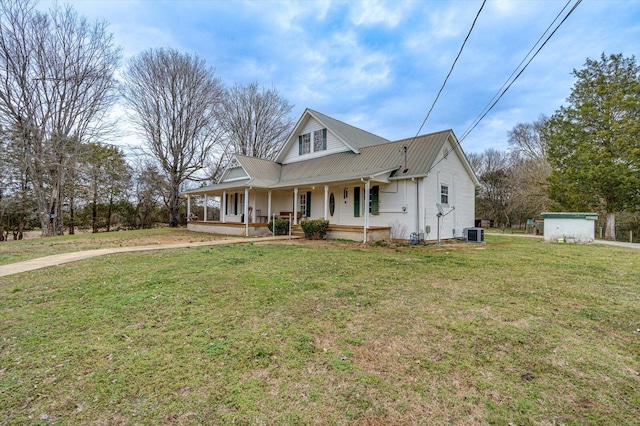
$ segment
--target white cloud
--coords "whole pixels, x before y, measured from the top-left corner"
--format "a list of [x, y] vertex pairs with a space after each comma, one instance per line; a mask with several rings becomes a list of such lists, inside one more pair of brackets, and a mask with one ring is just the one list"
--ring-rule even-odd
[[403, 20], [410, 9], [410, 3], [396, 1], [390, 2], [386, 2], [375, 0], [370, 1], [364, 1], [351, 3], [350, 16], [351, 21], [357, 26], [361, 25], [365, 26], [380, 25], [392, 28], [397, 27]]

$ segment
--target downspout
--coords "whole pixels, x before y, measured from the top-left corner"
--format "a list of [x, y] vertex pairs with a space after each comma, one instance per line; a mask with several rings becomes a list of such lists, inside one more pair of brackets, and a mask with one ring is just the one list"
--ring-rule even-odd
[[419, 240], [420, 232], [420, 228], [419, 219], [420, 215], [419, 200], [420, 199], [419, 194], [419, 181], [414, 178], [416, 177], [412, 177], [411, 179], [416, 185], [416, 235]]

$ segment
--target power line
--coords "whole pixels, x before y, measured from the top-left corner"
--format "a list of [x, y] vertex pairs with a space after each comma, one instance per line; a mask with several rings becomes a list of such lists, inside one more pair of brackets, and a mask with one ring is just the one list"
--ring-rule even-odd
[[430, 108], [428, 112], [416, 134], [411, 142], [417, 138], [435, 106], [455, 66], [464, 48], [466, 43], [469, 38], [474, 27], [480, 14], [484, 7], [486, 0], [483, 0], [483, 2], [475, 17], [469, 30], [451, 67]]
[[[568, 7], [572, 0], [568, 0], [564, 7], [561, 10], [543, 33], [534, 44], [529, 51], [502, 85], [494, 95], [485, 106], [469, 127], [473, 126], [479, 118], [487, 109], [505, 87], [527, 59], [548, 32], [564, 11]], [[460, 139], [464, 139], [464, 135], [463, 137]]]
[[[485, 107], [477, 118], [473, 121], [471, 126], [464, 132], [461, 138], [457, 140], [457, 145], [461, 147], [461, 143], [469, 134], [491, 110], [508, 90], [511, 86], [520, 76], [545, 45], [567, 19], [575, 10], [582, 0], [577, 0], [575, 4], [537, 50], [534, 55], [530, 58], [526, 64], [506, 87], [505, 86], [511, 77], [513, 76], [520, 66], [535, 47], [549, 30], [549, 29], [567, 7], [571, 0], [569, 0], [535, 44], [511, 75], [492, 99], [496, 100], [491, 103], [490, 107]], [[428, 171], [429, 172], [439, 163], [445, 159], [443, 157], [432, 165]], [[498, 93], [500, 93], [500, 95], [495, 99]]]
[[[459, 143], [463, 141], [475, 128], [493, 108], [525, 70], [532, 61], [560, 27], [575, 10], [582, 1], [583, 0], [578, 0], [562, 20], [540, 46], [536, 51], [534, 55], [529, 59], [525, 65], [511, 81], [502, 91], [498, 90], [499, 95], [488, 108], [483, 109], [479, 117], [475, 119], [471, 126], [465, 131], [459, 140]], [[553, 21], [557, 20], [557, 16]], [[495, 94], [493, 98], [496, 98]]]

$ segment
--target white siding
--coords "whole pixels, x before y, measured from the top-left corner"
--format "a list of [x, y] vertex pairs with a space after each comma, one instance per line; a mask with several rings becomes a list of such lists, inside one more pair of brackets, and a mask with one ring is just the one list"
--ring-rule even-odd
[[[412, 232], [421, 232], [426, 240], [434, 241], [437, 237], [437, 214], [436, 203], [440, 203], [440, 183], [449, 184], [449, 206], [445, 208], [446, 212], [452, 211], [442, 219], [440, 238], [461, 237], [463, 228], [474, 226], [475, 216], [475, 188], [462, 160], [455, 151], [451, 151], [446, 159], [442, 159], [442, 152], [436, 160], [436, 165], [426, 178], [421, 178], [393, 181], [389, 183], [371, 182], [371, 186], [379, 186], [379, 215], [369, 215], [369, 224], [373, 227], [380, 226], [391, 227], [394, 238], [409, 239]], [[329, 216], [330, 224], [364, 226], [365, 212], [368, 207], [368, 200], [365, 200], [365, 184], [359, 180], [340, 184], [335, 184], [329, 187], [329, 195], [333, 192], [335, 199], [335, 210], [333, 216]], [[296, 206], [300, 209], [299, 196], [308, 191], [312, 192], [311, 201], [311, 218], [322, 218], [324, 214], [324, 185], [320, 184], [313, 188], [308, 186], [298, 188], [298, 199]], [[293, 210], [293, 189], [273, 190], [272, 197], [272, 214]], [[262, 215], [267, 215], [267, 191], [257, 191], [253, 190], [248, 203], [256, 209], [262, 209]], [[360, 217], [354, 217], [354, 187], [360, 188]], [[228, 222], [239, 221], [240, 217], [228, 215]], [[426, 233], [426, 226], [430, 227], [430, 232]], [[348, 197], [343, 197], [346, 188]], [[447, 148], [452, 149], [451, 145], [447, 142]], [[297, 155], [297, 143], [295, 149]]]
[[464, 166], [451, 144], [447, 142], [445, 146], [450, 152], [445, 160], [441, 151], [435, 161], [435, 166], [426, 179], [423, 193], [425, 218], [420, 224], [424, 232], [425, 226], [431, 226], [431, 231], [426, 238], [434, 241], [437, 237], [437, 212], [436, 203], [440, 203], [440, 184], [447, 184], [449, 188], [449, 206], [443, 206], [446, 215], [441, 219], [440, 238], [461, 237], [463, 228], [473, 227], [475, 223], [475, 187]]
[[246, 173], [242, 167], [237, 167], [227, 171], [227, 176], [225, 176], [224, 182], [231, 181], [233, 181], [243, 179], [247, 179], [248, 177]]
[[283, 164], [306, 160], [336, 153], [341, 152], [349, 151], [349, 148], [345, 145], [332, 133], [330, 129], [327, 129], [327, 151], [312, 152], [307, 154], [299, 155], [298, 140], [298, 136], [307, 133], [311, 133], [311, 149], [313, 149], [313, 132], [325, 128], [318, 121], [312, 118], [309, 118], [303, 128], [298, 134], [294, 135], [294, 141], [290, 146], [288, 151], [282, 163]]

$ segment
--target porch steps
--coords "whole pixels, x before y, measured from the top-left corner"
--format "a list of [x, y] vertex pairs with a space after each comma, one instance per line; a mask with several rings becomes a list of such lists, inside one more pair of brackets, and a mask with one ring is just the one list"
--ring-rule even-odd
[[291, 235], [294, 236], [300, 237], [304, 237], [304, 232], [299, 224], [295, 225], [292, 225], [291, 231]]

